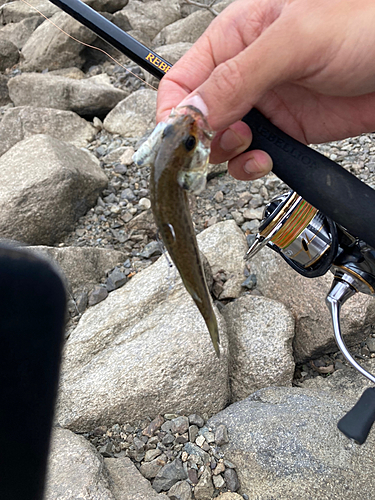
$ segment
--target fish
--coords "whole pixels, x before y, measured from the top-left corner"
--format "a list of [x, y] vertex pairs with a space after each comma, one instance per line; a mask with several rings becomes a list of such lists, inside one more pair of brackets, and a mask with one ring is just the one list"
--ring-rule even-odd
[[193, 299], [206, 323], [216, 354], [220, 357], [218, 324], [213, 308], [205, 276], [189, 208], [188, 193], [198, 194], [203, 191], [206, 185], [207, 169], [211, 142], [214, 135], [201, 111], [192, 106], [184, 106], [173, 110], [166, 122], [160, 122], [149, 137], [141, 146], [132, 158], [138, 166], [150, 166], [150, 190], [151, 206], [155, 222], [162, 240], [180, 275], [186, 289]]

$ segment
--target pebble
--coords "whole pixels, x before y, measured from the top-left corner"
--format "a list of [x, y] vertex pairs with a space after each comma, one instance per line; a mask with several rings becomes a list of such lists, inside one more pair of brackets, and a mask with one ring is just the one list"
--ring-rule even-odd
[[102, 286], [98, 285], [93, 288], [93, 290], [89, 293], [88, 300], [88, 304], [89, 306], [93, 306], [99, 303], [105, 299], [108, 295], [108, 293], [107, 289]]
[[125, 274], [117, 267], [114, 268], [114, 269], [109, 275], [107, 279], [106, 286], [108, 292], [110, 292], [119, 288], [125, 284], [127, 280], [127, 278]]
[[230, 491], [234, 492], [238, 490], [240, 486], [237, 474], [235, 470], [236, 469], [226, 469], [224, 473], [224, 478], [229, 491]]
[[184, 469], [182, 462], [179, 460], [175, 460], [170, 463], [165, 465], [158, 473], [155, 478], [152, 485], [155, 490], [159, 493], [162, 491], [167, 491], [175, 484], [179, 481], [187, 478], [187, 475]]
[[218, 425], [215, 431], [215, 443], [219, 446], [225, 445], [225, 444], [229, 443], [229, 441], [227, 429], [225, 425], [223, 424], [219, 424], [221, 425]]
[[220, 489], [226, 484], [224, 478], [220, 475], [216, 475], [218, 476], [213, 476], [212, 480], [215, 488]]
[[184, 416], [180, 416], [180, 417], [175, 418], [170, 422], [172, 423], [171, 428], [172, 433], [174, 434], [178, 433], [179, 434], [183, 434], [188, 431], [189, 427], [189, 421], [188, 417]]

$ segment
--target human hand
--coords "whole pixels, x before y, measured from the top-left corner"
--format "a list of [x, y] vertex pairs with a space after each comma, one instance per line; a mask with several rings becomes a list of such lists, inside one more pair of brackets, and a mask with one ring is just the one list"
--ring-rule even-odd
[[264, 151], [251, 151], [243, 153], [251, 143], [251, 130], [240, 120], [252, 107], [256, 107], [279, 128], [296, 139], [307, 144], [336, 140], [375, 130], [375, 4], [373, 0], [252, 0], [237, 0], [228, 6], [210, 25], [206, 31], [194, 45], [163, 78], [159, 86], [157, 120], [165, 120], [172, 108], [182, 104], [193, 104], [205, 114], [211, 127], [217, 133], [212, 145], [211, 162], [216, 163], [229, 160], [228, 169], [236, 179], [249, 180], [265, 175], [272, 167], [272, 160]]

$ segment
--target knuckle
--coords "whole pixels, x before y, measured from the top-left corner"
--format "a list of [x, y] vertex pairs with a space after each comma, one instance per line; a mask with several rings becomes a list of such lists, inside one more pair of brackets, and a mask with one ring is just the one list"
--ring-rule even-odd
[[227, 97], [234, 97], [239, 91], [243, 81], [243, 75], [239, 63], [234, 59], [229, 59], [216, 67], [212, 74], [213, 82], [220, 92]]

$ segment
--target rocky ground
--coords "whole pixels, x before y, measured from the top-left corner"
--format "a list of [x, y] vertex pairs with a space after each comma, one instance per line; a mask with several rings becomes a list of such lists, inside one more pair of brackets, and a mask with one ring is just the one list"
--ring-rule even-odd
[[[190, 202], [200, 248], [212, 269], [207, 274], [222, 333], [222, 355], [220, 363], [215, 359], [205, 328], [174, 273], [169, 270], [156, 231], [151, 212], [147, 168], [136, 168], [131, 156], [153, 128], [156, 93], [135, 74], [155, 86], [158, 82], [112, 49], [107, 49], [120, 60], [122, 66], [68, 39], [23, 2], [0, 2], [0, 118], [0, 234], [56, 261], [64, 273], [69, 294], [65, 349], [56, 421], [61, 428], [55, 429], [46, 499], [57, 499], [61, 489], [82, 491], [82, 498], [120, 500], [159, 498], [208, 500], [221, 494], [222, 500], [315, 497], [332, 498], [372, 498], [373, 483], [362, 474], [374, 438], [361, 454], [336, 430], [336, 421], [349, 409], [366, 385], [353, 375], [332, 341], [330, 321], [323, 302], [331, 280], [328, 276], [309, 281], [300, 277], [267, 249], [250, 262], [242, 260], [247, 247], [253, 240], [267, 202], [289, 188], [273, 174], [252, 182], [237, 181], [227, 174], [226, 165], [212, 166], [206, 190]], [[89, 4], [173, 63], [185, 52], [213, 19], [211, 12], [178, 1], [96, 0]], [[361, 296], [346, 304], [343, 312], [344, 334], [357, 359], [370, 363], [375, 354], [375, 308], [370, 297]], [[375, 133], [313, 147], [375, 188]], [[31, 1], [57, 24], [86, 43], [103, 43], [45, 0]], [[60, 471], [67, 447], [72, 452], [65, 476]], [[321, 440], [336, 446], [336, 462]], [[87, 457], [87, 469], [77, 473], [82, 456]], [[220, 11], [228, 0], [214, 6]]]

